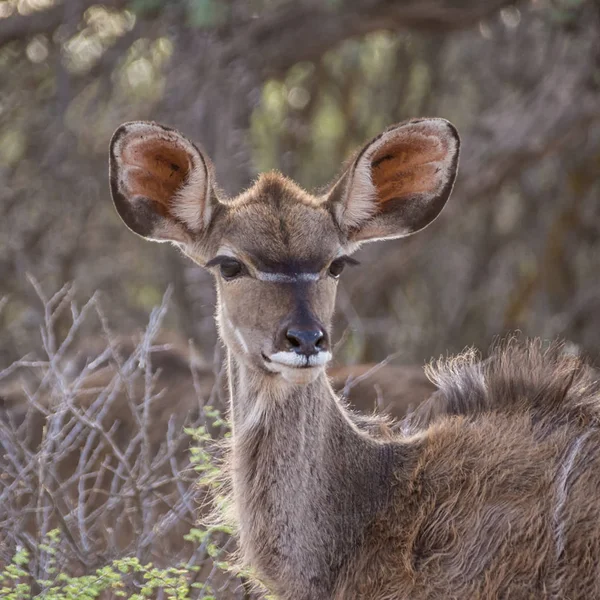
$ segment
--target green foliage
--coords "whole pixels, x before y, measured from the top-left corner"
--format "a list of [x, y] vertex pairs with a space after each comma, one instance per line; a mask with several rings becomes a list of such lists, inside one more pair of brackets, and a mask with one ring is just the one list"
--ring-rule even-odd
[[[32, 574], [36, 571], [31, 555], [26, 549], [18, 548], [10, 563], [0, 570], [0, 599], [5, 600], [29, 600], [35, 598], [47, 600], [92, 600], [102, 597], [107, 593], [114, 598], [127, 598], [131, 600], [142, 600], [156, 597], [160, 591], [169, 600], [218, 600], [217, 592], [209, 581], [197, 581], [201, 565], [186, 563], [160, 568], [151, 563], [143, 564], [137, 557], [120, 557], [88, 574], [75, 575], [56, 569], [61, 538], [60, 529], [54, 529], [46, 534], [38, 549], [43, 567], [43, 577], [37, 577]], [[219, 411], [211, 407], [205, 407], [205, 426], [186, 430], [194, 442], [190, 448], [192, 465], [201, 476], [200, 483], [218, 491], [220, 478], [220, 468], [215, 458], [215, 439], [211, 432], [218, 431], [221, 436], [229, 427]], [[218, 541], [233, 534], [232, 528], [221, 523], [205, 527], [191, 528], [181, 541], [191, 542], [205, 549], [205, 554], [212, 559], [213, 571], [231, 572], [233, 568]], [[217, 498], [217, 505], [223, 502], [223, 498]]]
[[216, 27], [226, 22], [228, 17], [228, 4], [220, 0], [188, 0], [188, 22], [192, 27], [201, 28], [205, 28]]
[[215, 492], [220, 488], [221, 474], [221, 467], [215, 457], [216, 442], [212, 432], [216, 430], [221, 430], [222, 437], [229, 437], [229, 427], [227, 422], [223, 419], [219, 410], [209, 406], [204, 406], [206, 425], [195, 428], [186, 428], [185, 433], [191, 437], [195, 444], [190, 448], [191, 462], [196, 472], [200, 474], [199, 484], [208, 488]]
[[[225, 23], [229, 16], [229, 4], [220, 0], [186, 0], [185, 4], [186, 10], [186, 24], [195, 28], [210, 28], [217, 27]], [[142, 16], [147, 16], [161, 12], [165, 5], [164, 0], [130, 0], [128, 8], [135, 13]]]
[[129, 4], [129, 8], [134, 12], [141, 15], [146, 15], [154, 12], [158, 12], [162, 8], [163, 4], [163, 0], [131, 0]]
[[[29, 565], [29, 553], [25, 550], [20, 550], [15, 555], [12, 561], [0, 574], [0, 596], [5, 600], [27, 600], [34, 597], [50, 600], [92, 600], [97, 598], [104, 592], [112, 592], [113, 596], [139, 600], [153, 597], [161, 589], [169, 600], [184, 600], [192, 597], [190, 592], [199, 586], [194, 581], [196, 574], [193, 566], [184, 565], [159, 569], [151, 563], [143, 564], [135, 557], [127, 557], [118, 559], [88, 575], [72, 576], [66, 573], [58, 573], [54, 579], [36, 579], [35, 582], [42, 591], [34, 596], [32, 591], [33, 585], [31, 574], [27, 569]], [[134, 580], [137, 584], [138, 592], [127, 593], [127, 584]], [[219, 568], [228, 568], [227, 562], [220, 561], [215, 565]], [[58, 537], [59, 531], [55, 530], [53, 534]], [[203, 595], [205, 599], [211, 596]]]

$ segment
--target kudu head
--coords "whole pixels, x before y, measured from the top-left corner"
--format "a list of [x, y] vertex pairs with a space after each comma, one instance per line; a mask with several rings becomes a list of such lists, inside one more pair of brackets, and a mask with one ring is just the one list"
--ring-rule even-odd
[[450, 195], [457, 169], [460, 140], [455, 128], [443, 119], [420, 119], [391, 127], [365, 145], [325, 195], [313, 196], [279, 174], [264, 174], [247, 190], [233, 200], [222, 197], [214, 180], [214, 170], [208, 158], [191, 142], [177, 132], [150, 122], [132, 122], [121, 125], [113, 136], [110, 147], [110, 181], [112, 196], [119, 215], [132, 231], [152, 241], [172, 241], [195, 262], [215, 273], [218, 296], [217, 320], [221, 337], [238, 360], [249, 367], [296, 385], [314, 381], [331, 357], [330, 333], [337, 281], [344, 267], [354, 261], [349, 257], [363, 242], [407, 236], [424, 228], [438, 216]]

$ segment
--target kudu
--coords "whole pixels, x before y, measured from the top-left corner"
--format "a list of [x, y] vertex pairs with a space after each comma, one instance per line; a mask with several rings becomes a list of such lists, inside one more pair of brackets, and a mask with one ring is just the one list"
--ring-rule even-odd
[[597, 389], [577, 359], [530, 345], [509, 344], [482, 363], [469, 359], [451, 361], [434, 374], [440, 387], [435, 400], [442, 409], [408, 419], [398, 435], [372, 435], [368, 422], [355, 420], [338, 400], [324, 372], [330, 357], [330, 331], [337, 281], [344, 267], [355, 262], [349, 257], [363, 242], [402, 237], [424, 228], [437, 217], [450, 195], [458, 166], [459, 138], [454, 126], [442, 119], [421, 119], [390, 127], [366, 145], [325, 195], [313, 197], [279, 174], [262, 175], [251, 188], [232, 200], [223, 197], [216, 186], [212, 164], [196, 146], [175, 131], [147, 122], [126, 123], [117, 130], [110, 145], [110, 184], [115, 207], [129, 229], [150, 240], [175, 242], [186, 255], [215, 274], [218, 296], [217, 325], [227, 347], [233, 434], [229, 470], [242, 559], [278, 598], [294, 600], [460, 598], [600, 598], [600, 482]]

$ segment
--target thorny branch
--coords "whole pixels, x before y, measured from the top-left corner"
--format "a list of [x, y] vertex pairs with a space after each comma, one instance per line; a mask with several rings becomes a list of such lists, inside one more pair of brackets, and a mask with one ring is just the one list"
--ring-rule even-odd
[[[35, 361], [26, 357], [0, 373], [0, 565], [8, 563], [17, 547], [26, 547], [33, 556], [32, 574], [40, 580], [48, 577], [49, 556], [38, 546], [50, 529], [60, 528], [59, 566], [73, 574], [88, 572], [117, 557], [134, 554], [144, 563], [150, 561], [160, 564], [165, 557], [197, 566], [213, 578], [217, 573], [205, 547], [200, 549], [182, 538], [197, 523], [200, 490], [195, 484], [196, 476], [189, 459], [189, 439], [182, 429], [205, 423], [204, 407], [209, 399], [218, 399], [219, 394], [206, 386], [195, 366], [189, 365], [196, 383], [189, 374], [189, 396], [178, 407], [170, 396], [166, 400], [164, 387], [170, 374], [153, 367], [157, 357], [174, 352], [169, 345], [158, 341], [171, 294], [168, 289], [160, 306], [151, 312], [147, 327], [132, 349], [124, 351], [120, 340], [110, 330], [98, 296], [94, 296], [81, 308], [75, 304], [72, 286], [66, 285], [49, 297], [34, 278], [30, 278], [44, 307], [44, 321], [41, 332], [45, 357]], [[88, 355], [79, 370], [73, 367], [80, 329], [95, 315], [101, 322], [106, 343]], [[55, 327], [62, 311], [71, 311], [72, 325], [64, 335], [58, 336]]]

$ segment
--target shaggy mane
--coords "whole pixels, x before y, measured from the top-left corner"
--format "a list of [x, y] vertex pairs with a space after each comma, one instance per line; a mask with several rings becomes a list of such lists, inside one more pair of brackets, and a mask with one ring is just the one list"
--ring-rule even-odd
[[529, 413], [535, 421], [542, 421], [553, 426], [573, 422], [588, 426], [598, 423], [600, 416], [600, 387], [597, 374], [583, 359], [569, 352], [563, 343], [556, 341], [546, 345], [540, 340], [520, 340], [513, 337], [500, 343], [492, 349], [489, 358], [482, 360], [474, 350], [469, 350], [458, 356], [440, 360], [426, 367], [427, 376], [440, 389], [405, 420], [405, 426], [412, 428], [425, 427], [439, 417], [460, 415], [474, 418], [488, 412]]

